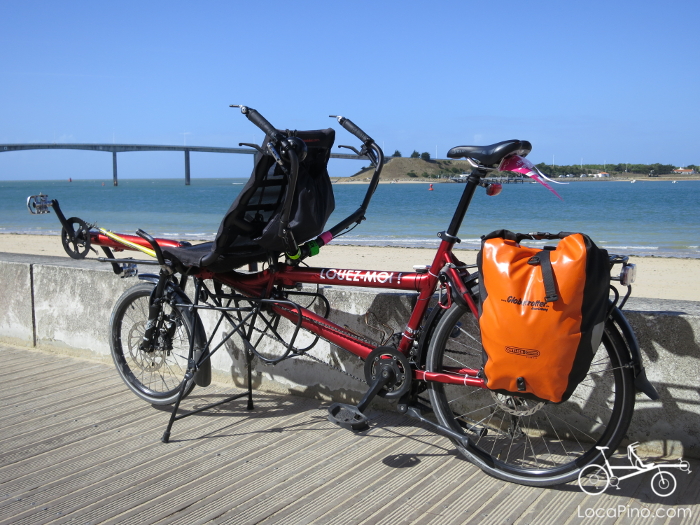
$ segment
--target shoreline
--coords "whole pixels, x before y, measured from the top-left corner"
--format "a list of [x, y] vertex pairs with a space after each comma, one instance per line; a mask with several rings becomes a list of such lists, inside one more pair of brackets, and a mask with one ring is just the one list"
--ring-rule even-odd
[[[559, 178], [552, 179], [558, 182], [572, 183], [573, 182], [579, 183], [599, 182], [608, 183], [617, 182], [621, 183], [642, 182], [669, 182], [673, 183], [688, 182], [699, 182], [700, 178], [682, 178], [666, 176], [660, 176], [652, 178], [636, 178], [632, 177], [620, 178], [596, 178], [592, 177], [582, 178], [567, 178], [560, 181]], [[426, 178], [421, 177], [417, 179], [400, 178], [389, 180], [380, 178], [378, 184], [437, 184], [450, 183], [463, 184], [463, 182], [448, 179]], [[364, 178], [361, 180], [355, 179], [355, 175], [350, 177], [331, 177], [332, 184], [369, 184], [369, 178]], [[525, 181], [525, 185], [533, 181]]]
[[[633, 287], [632, 297], [694, 301], [700, 301], [700, 259], [652, 256], [632, 256], [630, 261], [637, 265], [637, 279]], [[320, 254], [305, 261], [311, 266], [329, 268], [380, 270], [411, 272], [414, 265], [431, 263], [435, 253], [435, 248], [413, 248], [347, 245], [332, 243], [322, 249]], [[64, 251], [58, 235], [1, 233], [0, 238], [0, 252], [44, 256], [56, 256], [68, 258]], [[466, 264], [475, 264], [477, 250], [460, 249], [455, 251], [456, 256]]]
[[[591, 177], [579, 178], [564, 178], [560, 181], [558, 176], [552, 180], [565, 183], [578, 182], [584, 183], [593, 182], [619, 182], [630, 183], [633, 179], [637, 182], [700, 182], [700, 175], [684, 176], [661, 175], [657, 177], [649, 177], [641, 174], [639, 177], [629, 176], [602, 178]], [[411, 178], [405, 177], [391, 178], [380, 177], [379, 184], [404, 183], [408, 184], [463, 183], [451, 179], [422, 177]], [[361, 177], [357, 174], [348, 176], [329, 176], [333, 184], [341, 183], [346, 184], [368, 184], [372, 177]], [[63, 178], [58, 179], [14, 179], [0, 180], [0, 184], [5, 183], [22, 183], [31, 182], [35, 183], [50, 182], [68, 182]], [[165, 177], [152, 179], [147, 177], [137, 177], [121, 176], [118, 181], [150, 180], [181, 181], [181, 177]], [[241, 180], [243, 185], [250, 177], [202, 177], [192, 180]], [[112, 178], [72, 178], [72, 183], [85, 182], [112, 182]], [[533, 181], [526, 180], [526, 184]]]
[[[667, 251], [657, 252], [656, 248], [608, 246], [601, 243], [600, 248], [606, 249], [611, 253], [617, 253], [636, 258], [648, 258], [682, 260], [700, 260], [700, 250], [671, 252]], [[432, 246], [428, 243], [415, 242], [411, 245], [389, 244], [385, 241], [360, 240], [356, 241], [346, 238], [339, 238], [332, 243], [332, 247], [342, 246], [349, 248], [416, 250], [424, 250], [434, 253], [440, 243], [437, 239]], [[12, 253], [25, 253], [18, 251], [13, 247], [15, 243], [24, 243], [24, 238], [33, 239], [40, 237], [58, 237], [60, 233], [60, 223], [57, 228], [53, 230], [19, 231], [0, 231], [0, 252], [5, 251]], [[180, 241], [185, 241], [196, 244], [213, 241], [216, 234], [161, 233], [155, 232], [154, 236], [160, 238], [174, 239]], [[478, 252], [476, 239], [468, 239], [454, 246], [454, 253]], [[53, 254], [60, 256], [66, 255], [60, 248], [59, 253]], [[44, 250], [40, 248], [41, 254], [45, 255]]]

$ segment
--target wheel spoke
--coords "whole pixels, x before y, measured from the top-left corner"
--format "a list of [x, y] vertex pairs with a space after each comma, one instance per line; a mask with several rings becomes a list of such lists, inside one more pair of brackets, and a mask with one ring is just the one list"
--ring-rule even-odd
[[[190, 326], [182, 311], [164, 304], [153, 339], [152, 347], [145, 350], [141, 349], [145, 328], [149, 315], [149, 298], [154, 285], [143, 283], [129, 290], [118, 300], [113, 316], [112, 333], [112, 351], [116, 362], [121, 363], [120, 374], [129, 387], [138, 395], [149, 402], [156, 404], [168, 404], [173, 402], [177, 396], [184, 377], [189, 354]], [[167, 341], [166, 332], [172, 321], [176, 324], [171, 341]]]
[[[616, 448], [622, 438], [631, 417], [634, 401], [632, 373], [626, 364], [626, 347], [614, 327], [607, 328], [588, 372], [567, 401], [560, 403], [544, 403], [511, 395], [498, 394], [482, 388], [434, 383], [429, 385], [433, 411], [440, 422], [456, 430], [466, 428], [476, 434], [471, 443], [482, 454], [496, 458], [498, 462], [478, 461], [481, 467], [504, 478], [527, 484], [530, 478], [535, 485], [550, 479], [553, 484], [577, 478], [579, 459], [596, 458], [595, 444]], [[426, 361], [426, 371], [441, 372], [456, 366], [478, 370], [483, 366], [479, 327], [469, 311], [453, 306], [433, 333]], [[470, 449], [458, 448], [473, 460]]]

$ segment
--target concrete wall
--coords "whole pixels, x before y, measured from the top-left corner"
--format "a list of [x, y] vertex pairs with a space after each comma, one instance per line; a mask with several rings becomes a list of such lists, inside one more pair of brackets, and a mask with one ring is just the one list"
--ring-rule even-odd
[[[33, 257], [0, 253], [0, 341], [70, 354], [110, 360], [108, 330], [112, 307], [121, 293], [140, 281], [116, 277], [107, 264], [53, 257]], [[629, 440], [642, 442], [648, 454], [678, 454], [700, 458], [700, 302], [632, 299], [624, 310], [639, 339], [649, 379], [661, 395], [660, 401], [651, 401], [642, 394], [637, 395], [635, 415], [628, 434]], [[362, 362], [354, 356], [324, 341], [320, 341], [309, 354], [330, 365], [322, 364], [308, 357], [288, 360], [273, 366], [255, 359], [253, 381], [255, 389], [315, 397], [330, 400], [356, 402], [368, 388], [356, 378], [363, 378]], [[415, 297], [405, 293], [377, 293], [371, 290], [329, 287], [322, 291], [333, 307], [331, 320], [379, 343], [382, 339], [382, 330], [387, 333], [401, 331], [403, 320], [411, 310]], [[235, 336], [213, 357], [214, 379], [245, 387], [243, 345]], [[205, 314], [203, 320], [207, 333], [211, 333], [216, 318]], [[271, 353], [279, 352], [279, 344], [271, 340], [264, 348]], [[371, 311], [369, 322], [376, 328], [368, 327], [365, 317]], [[143, 267], [141, 271], [152, 272], [154, 267]], [[312, 340], [308, 334], [298, 342]], [[318, 312], [321, 306], [317, 303], [312, 307]]]
[[32, 265], [26, 263], [1, 261], [0, 266], [0, 338], [4, 341], [16, 344], [31, 346], [35, 345], [34, 321], [33, 316], [32, 271]]
[[645, 447], [668, 454], [681, 454], [691, 457], [700, 458], [700, 302], [642, 299], [630, 300], [624, 311], [637, 336], [641, 347], [648, 378], [660, 395], [660, 400], [652, 401], [642, 394], [637, 396], [630, 440], [642, 442]]

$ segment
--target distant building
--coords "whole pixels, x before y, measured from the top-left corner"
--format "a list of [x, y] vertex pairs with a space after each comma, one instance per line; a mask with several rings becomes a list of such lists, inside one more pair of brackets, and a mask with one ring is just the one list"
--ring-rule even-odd
[[696, 173], [694, 169], [684, 168], [673, 169], [673, 173], [680, 174], [688, 175], [692, 175]]
[[609, 173], [605, 172], [602, 172], [594, 174], [593, 173], [592, 177], [601, 178], [606, 178], [610, 177]]

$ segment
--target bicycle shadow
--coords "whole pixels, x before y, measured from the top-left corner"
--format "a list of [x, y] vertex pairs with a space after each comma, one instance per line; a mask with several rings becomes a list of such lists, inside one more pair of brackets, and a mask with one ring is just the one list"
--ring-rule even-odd
[[[640, 441], [640, 452], [659, 456], [681, 455], [685, 457], [700, 458], [700, 387], [697, 381], [700, 370], [700, 342], [697, 338], [700, 333], [700, 320], [682, 310], [674, 311], [630, 311], [624, 312], [636, 334], [641, 350], [648, 378], [659, 394], [660, 399], [654, 402], [642, 394], [637, 394], [635, 412], [628, 434], [629, 442]], [[652, 442], [653, 446], [645, 446], [645, 442]]]
[[[307, 400], [293, 400], [278, 395], [253, 392], [254, 410], [247, 410], [247, 396], [205, 410], [188, 416], [195, 426], [200, 426], [196, 419], [213, 421], [219, 419], [223, 424], [208, 428], [213, 423], [208, 423], [203, 427], [207, 430], [203, 433], [196, 431], [194, 436], [171, 438], [169, 442], [196, 442], [202, 439], [218, 439], [236, 436], [257, 435], [291, 432], [318, 431], [314, 426], [327, 419], [322, 415], [310, 413], [318, 408], [318, 404]], [[195, 410], [201, 410], [209, 405], [223, 400], [230, 396], [230, 393], [215, 393], [188, 396], [178, 410], [176, 415], [181, 416]], [[255, 419], [271, 420], [280, 419], [280, 424], [272, 426], [263, 425], [253, 430], [249, 429], [247, 423]], [[168, 415], [172, 412], [172, 407], [152, 405], [155, 409]], [[173, 428], [176, 436], [180, 435], [177, 420]], [[183, 434], [187, 435], [192, 430], [184, 430]], [[290, 418], [296, 422], [289, 422]]]
[[[209, 418], [227, 416], [254, 415], [258, 417], [277, 417], [281, 414], [293, 415], [307, 411], [309, 407], [291, 400], [281, 398], [277, 395], [253, 391], [254, 410], [247, 410], [247, 395], [242, 397], [197, 413], [197, 417], [205, 417]], [[200, 410], [211, 404], [219, 402], [237, 393], [233, 392], [190, 394], [183, 400], [176, 414], [181, 415], [193, 411]], [[172, 405], [151, 405], [155, 410], [169, 414], [172, 413]], [[246, 392], [238, 392], [243, 394]]]

